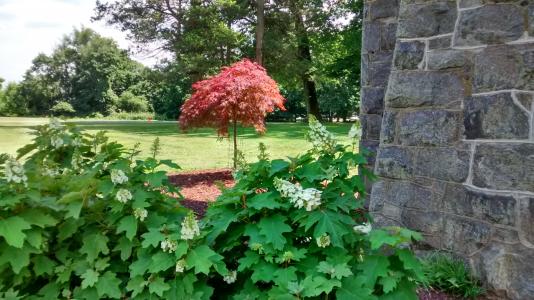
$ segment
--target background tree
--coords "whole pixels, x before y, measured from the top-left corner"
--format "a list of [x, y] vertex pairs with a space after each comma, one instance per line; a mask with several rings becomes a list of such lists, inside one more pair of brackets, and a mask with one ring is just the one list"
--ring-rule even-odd
[[194, 94], [182, 105], [182, 113], [179, 120], [181, 128], [185, 130], [197, 127], [215, 127], [220, 136], [228, 136], [228, 128], [232, 125], [233, 133], [234, 159], [234, 168], [236, 168], [237, 158], [237, 125], [254, 127], [259, 134], [265, 132], [265, 116], [276, 108], [285, 110], [283, 97], [280, 93], [276, 82], [268, 76], [266, 70], [258, 64], [247, 59], [245, 59], [228, 67], [223, 68], [219, 74], [202, 81], [193, 84]]

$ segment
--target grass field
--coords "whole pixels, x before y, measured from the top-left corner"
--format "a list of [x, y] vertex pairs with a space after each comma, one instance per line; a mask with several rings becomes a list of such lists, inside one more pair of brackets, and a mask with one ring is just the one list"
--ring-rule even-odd
[[[147, 156], [152, 142], [158, 136], [161, 141], [162, 149], [159, 159], [171, 159], [177, 163], [185, 170], [224, 168], [231, 166], [232, 150], [231, 143], [227, 139], [219, 140], [214, 129], [200, 129], [186, 133], [180, 132], [176, 122], [156, 122], [148, 123], [144, 121], [101, 121], [82, 120], [74, 122], [82, 129], [92, 133], [102, 130], [106, 130], [111, 139], [130, 147], [139, 142], [141, 146], [142, 156]], [[289, 156], [294, 156], [307, 150], [310, 146], [304, 137], [307, 130], [307, 125], [302, 123], [268, 123], [267, 128], [267, 133], [262, 136], [257, 135], [252, 128], [243, 128], [239, 130], [239, 147], [245, 154], [248, 161], [255, 161], [258, 151], [258, 145], [261, 141], [266, 145], [271, 158], [281, 158]], [[48, 119], [36, 118], [0, 118], [0, 153], [7, 153], [14, 154], [17, 149], [31, 141], [32, 137], [30, 134], [32, 126], [46, 123]], [[327, 124], [328, 129], [335, 133], [341, 142], [350, 143], [347, 134], [350, 128], [351, 124]]]

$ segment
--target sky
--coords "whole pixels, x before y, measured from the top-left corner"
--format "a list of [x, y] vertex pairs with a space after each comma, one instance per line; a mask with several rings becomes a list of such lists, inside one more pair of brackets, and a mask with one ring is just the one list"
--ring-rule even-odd
[[[91, 28], [104, 36], [114, 38], [121, 48], [128, 49], [132, 44], [126, 40], [126, 35], [103, 22], [91, 22], [92, 15], [96, 0], [0, 0], [0, 76], [7, 81], [21, 81], [26, 70], [31, 66], [32, 60], [40, 53], [50, 54], [56, 45], [60, 43], [63, 36], [82, 26]], [[140, 56], [133, 58], [146, 64], [152, 63], [147, 59]]]

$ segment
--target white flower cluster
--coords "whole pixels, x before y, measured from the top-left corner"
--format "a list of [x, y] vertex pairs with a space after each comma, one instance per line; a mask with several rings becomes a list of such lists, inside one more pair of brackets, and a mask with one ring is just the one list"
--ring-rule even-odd
[[372, 229], [372, 225], [369, 223], [365, 223], [361, 225], [357, 225], [353, 227], [354, 231], [363, 234], [369, 234]]
[[309, 125], [310, 130], [308, 134], [308, 137], [313, 146], [313, 149], [317, 151], [331, 151], [336, 147], [337, 143], [335, 136], [330, 132], [319, 122], [313, 117], [310, 116]]
[[116, 198], [119, 202], [124, 203], [125, 203], [132, 199], [133, 197], [130, 191], [126, 189], [119, 189], [116, 194]]
[[24, 170], [23, 166], [14, 158], [13, 157], [9, 157], [7, 161], [5, 163], [5, 174], [7, 182], [19, 183], [23, 183], [25, 186], [27, 183], [27, 177]]
[[49, 124], [49, 128], [55, 130], [60, 130], [62, 127], [62, 125], [59, 119], [55, 118], [51, 118]]
[[82, 145], [82, 141], [80, 137], [76, 137], [72, 142], [72, 145], [75, 147], [80, 147]]
[[53, 168], [51, 168], [45, 167], [42, 172], [42, 173], [44, 176], [53, 177], [60, 175], [59, 169]]
[[348, 137], [352, 139], [360, 139], [362, 135], [362, 131], [360, 127], [355, 124], [353, 124], [348, 134]]
[[81, 167], [83, 161], [81, 156], [78, 152], [74, 152], [74, 153], [71, 160], [71, 165], [74, 170], [79, 170]]
[[141, 208], [138, 208], [134, 209], [134, 214], [135, 218], [140, 220], [142, 223], [144, 220], [148, 215], [148, 211], [145, 209]]
[[226, 283], [231, 284], [235, 282], [237, 278], [237, 273], [234, 269], [234, 271], [230, 271], [228, 275], [224, 276], [223, 279]]
[[323, 234], [323, 235], [317, 238], [316, 239], [317, 244], [320, 248], [324, 248], [328, 247], [331, 243], [331, 240], [329, 235], [327, 234]]
[[200, 235], [200, 231], [199, 226], [194, 214], [191, 211], [184, 219], [181, 224], [181, 239], [184, 240], [190, 240], [194, 238], [196, 236]]
[[160, 245], [162, 250], [165, 252], [167, 252], [171, 253], [176, 251], [177, 247], [177, 243], [178, 242], [167, 239], [163, 240]]
[[183, 259], [179, 259], [181, 260], [177, 261], [175, 268], [176, 273], [183, 273], [186, 267], [186, 261]]
[[64, 140], [59, 136], [52, 136], [51, 139], [51, 144], [54, 148], [58, 149], [64, 146]]
[[280, 192], [283, 197], [289, 198], [291, 203], [296, 207], [300, 209], [304, 207], [307, 211], [311, 211], [321, 205], [321, 196], [322, 192], [314, 188], [310, 188], [304, 189], [299, 185], [293, 184], [291, 182], [277, 178], [274, 181], [275, 188]]
[[120, 184], [122, 184], [128, 182], [128, 178], [125, 173], [121, 170], [120, 170], [115, 169], [111, 170], [111, 180], [115, 185]]

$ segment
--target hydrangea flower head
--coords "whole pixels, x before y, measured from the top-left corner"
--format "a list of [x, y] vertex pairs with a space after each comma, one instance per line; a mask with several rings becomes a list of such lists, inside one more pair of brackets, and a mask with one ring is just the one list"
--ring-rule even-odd
[[365, 223], [361, 225], [357, 225], [353, 227], [354, 231], [360, 233], [365, 234], [369, 234], [372, 229], [372, 225], [369, 223]]
[[308, 133], [308, 138], [312, 145], [314, 150], [318, 152], [323, 151], [332, 152], [335, 148], [337, 144], [337, 141], [334, 135], [326, 129], [326, 127], [321, 124], [313, 115], [309, 115], [309, 126], [310, 130]]
[[5, 175], [7, 182], [11, 182], [19, 184], [22, 183], [27, 186], [27, 177], [24, 170], [23, 166], [15, 158], [11, 157], [9, 157], [5, 163]]
[[322, 192], [314, 188], [310, 188], [304, 189], [299, 185], [297, 185], [283, 179], [275, 178], [274, 183], [275, 188], [279, 191], [282, 196], [288, 198], [293, 205], [298, 208], [304, 208], [308, 211], [311, 211], [321, 205], [321, 198]]
[[224, 276], [223, 279], [226, 283], [231, 284], [235, 282], [237, 278], [237, 272], [234, 270], [229, 272], [228, 275]]
[[112, 170], [111, 171], [111, 180], [115, 185], [120, 184], [122, 184], [128, 182], [128, 178], [125, 173], [122, 170], [114, 169]]
[[198, 223], [193, 212], [190, 212], [184, 219], [181, 224], [181, 239], [184, 240], [190, 240], [199, 235], [200, 235], [200, 231]]
[[141, 208], [137, 208], [135, 209], [134, 210], [134, 217], [142, 222], [143, 222], [148, 215], [148, 211], [145, 209]]
[[362, 131], [360, 127], [355, 124], [353, 124], [348, 134], [348, 137], [352, 139], [360, 139], [362, 135]]
[[172, 253], [176, 251], [177, 247], [177, 242], [172, 240], [166, 239], [160, 243], [160, 245], [161, 249], [165, 252], [167, 252]]
[[178, 273], [183, 273], [187, 265], [186, 266], [186, 261], [183, 259], [179, 259], [181, 260], [177, 261], [175, 268], [175, 272]]
[[126, 203], [133, 198], [133, 197], [130, 191], [126, 189], [121, 189], [117, 192], [116, 197], [116, 198], [119, 202], [123, 203]]
[[331, 240], [329, 235], [327, 234], [323, 234], [323, 235], [317, 238], [316, 239], [317, 244], [320, 248], [324, 248], [328, 247], [331, 243]]
[[64, 141], [61, 137], [57, 136], [52, 136], [51, 139], [51, 144], [54, 148], [58, 149], [64, 146]]

